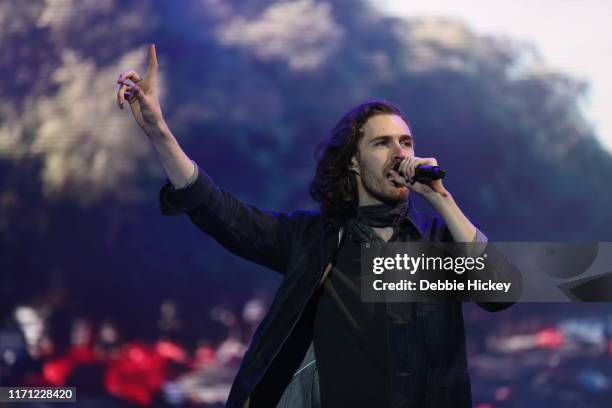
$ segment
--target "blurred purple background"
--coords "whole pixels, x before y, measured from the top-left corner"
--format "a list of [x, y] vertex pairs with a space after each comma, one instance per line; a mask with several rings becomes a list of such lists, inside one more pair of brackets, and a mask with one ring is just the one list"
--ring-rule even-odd
[[[0, 384], [5, 385], [77, 385], [78, 406], [222, 406], [241, 357], [281, 278], [269, 271], [232, 256], [191, 225], [186, 217], [164, 217], [158, 212], [157, 193], [165, 179], [147, 141], [128, 113], [119, 111], [115, 103], [116, 77], [130, 67], [144, 72], [146, 43], [156, 43], [162, 81], [162, 106], [167, 121], [189, 155], [222, 186], [248, 203], [281, 211], [316, 207], [306, 192], [314, 171], [314, 149], [344, 112], [366, 98], [381, 97], [397, 103], [411, 121], [418, 156], [435, 156], [448, 172], [446, 185], [469, 216], [479, 221], [491, 241], [611, 241], [612, 159], [583, 108], [591, 83], [548, 63], [534, 43], [480, 32], [462, 20], [413, 15], [409, 18], [392, 15], [377, 2], [343, 1], [186, 0], [181, 2], [94, 0], [11, 0], [0, 3], [0, 325]], [[608, 303], [577, 304], [519, 304], [501, 313], [489, 314], [471, 305], [464, 305], [475, 408], [528, 407], [609, 407], [612, 402], [612, 306]], [[432, 211], [421, 199], [419, 209]]]

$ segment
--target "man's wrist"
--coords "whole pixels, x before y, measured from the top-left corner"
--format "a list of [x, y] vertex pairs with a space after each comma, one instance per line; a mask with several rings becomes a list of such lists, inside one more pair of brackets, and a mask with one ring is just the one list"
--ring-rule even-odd
[[149, 138], [154, 139], [161, 139], [166, 138], [170, 136], [170, 132], [169, 128], [166, 123], [162, 118], [160, 121], [153, 125], [142, 128]]
[[175, 185], [175, 184], [171, 182], [172, 185], [174, 190], [180, 190], [185, 189], [191, 186], [197, 179], [199, 174], [199, 170], [197, 165], [192, 159], [191, 161], [193, 165], [193, 172], [190, 178], [186, 181], [180, 185]]
[[452, 196], [449, 192], [446, 197], [439, 193], [435, 191], [427, 195], [424, 195], [425, 199], [437, 210], [446, 206], [451, 205], [454, 201]]

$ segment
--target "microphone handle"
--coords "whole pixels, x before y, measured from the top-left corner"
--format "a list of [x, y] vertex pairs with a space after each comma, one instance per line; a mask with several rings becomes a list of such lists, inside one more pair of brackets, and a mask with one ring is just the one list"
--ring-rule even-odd
[[438, 166], [426, 165], [417, 166], [415, 170], [414, 181], [422, 182], [426, 182], [441, 179], [445, 177], [446, 172]]

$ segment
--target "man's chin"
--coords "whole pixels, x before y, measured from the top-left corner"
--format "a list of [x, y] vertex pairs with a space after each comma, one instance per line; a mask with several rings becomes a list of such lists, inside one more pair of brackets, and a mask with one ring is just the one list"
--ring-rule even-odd
[[374, 184], [375, 188], [368, 188], [368, 185], [364, 186], [368, 194], [380, 202], [389, 205], [394, 206], [407, 200], [409, 195], [410, 189], [407, 187], [385, 178], [384, 182], [379, 181], [378, 183]]
[[386, 191], [378, 197], [379, 200], [389, 205], [396, 205], [407, 200], [409, 195], [410, 189], [404, 186], [399, 186], [399, 187]]
[[393, 195], [390, 199], [393, 203], [397, 204], [401, 202], [403, 202], [407, 200], [409, 196], [409, 189], [405, 187], [402, 188], [403, 192]]

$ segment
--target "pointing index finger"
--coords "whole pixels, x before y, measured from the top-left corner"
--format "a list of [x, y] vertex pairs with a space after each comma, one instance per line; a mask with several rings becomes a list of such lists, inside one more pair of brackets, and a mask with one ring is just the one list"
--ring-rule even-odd
[[157, 61], [155, 45], [151, 43], [148, 47], [148, 59], [147, 76], [156, 75], [158, 67], [158, 63]]

